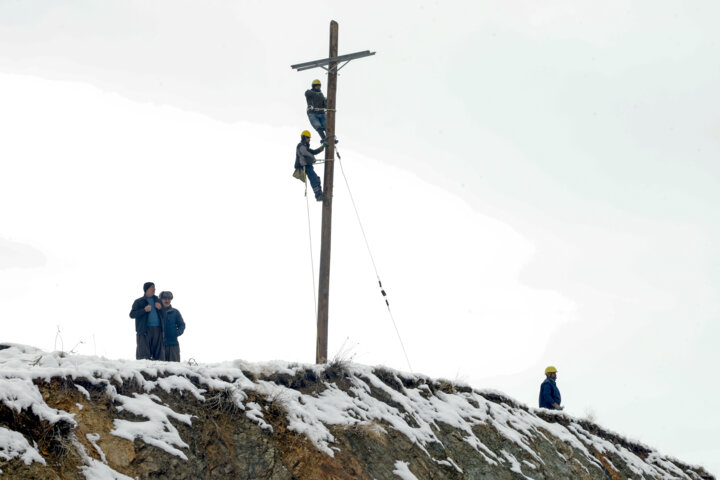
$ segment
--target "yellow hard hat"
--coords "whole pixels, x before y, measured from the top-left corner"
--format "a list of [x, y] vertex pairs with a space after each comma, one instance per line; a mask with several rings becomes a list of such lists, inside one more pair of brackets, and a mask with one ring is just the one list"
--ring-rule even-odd
[[315, 81], [314, 79], [312, 83], [313, 87], [315, 85], [321, 85], [321, 83], [319, 79], [315, 79]]
[[557, 369], [553, 366], [549, 366], [545, 369], [545, 373], [546, 375], [549, 373], [557, 373]]
[[304, 130], [301, 134], [301, 136], [310, 138], [311, 136], [310, 132], [306, 130]]

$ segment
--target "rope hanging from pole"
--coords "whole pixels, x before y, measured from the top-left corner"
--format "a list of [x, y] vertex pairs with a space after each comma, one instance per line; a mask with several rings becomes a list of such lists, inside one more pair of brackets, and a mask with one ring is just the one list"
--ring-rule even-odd
[[340, 169], [343, 177], [359, 224], [365, 243], [369, 255], [377, 278], [380, 290], [387, 307], [388, 312], [394, 327], [409, 369], [412, 374], [413, 370], [398, 328], [390, 307], [387, 294], [382, 284], [374, 258], [355, 202], [341, 161], [339, 161]]
[[[314, 261], [312, 244], [311, 223], [309, 201], [307, 193], [308, 190], [307, 185], [307, 176], [305, 172], [305, 194], [307, 210], [309, 240], [310, 254], [311, 267], [313, 286], [314, 305], [315, 311], [315, 316], [317, 316], [317, 297], [315, 280], [314, 265]], [[306, 172], [305, 166], [302, 171]]]

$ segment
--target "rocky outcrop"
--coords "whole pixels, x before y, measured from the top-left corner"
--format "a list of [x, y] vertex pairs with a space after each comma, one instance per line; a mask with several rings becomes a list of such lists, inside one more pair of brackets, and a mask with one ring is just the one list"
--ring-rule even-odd
[[263, 479], [267, 480], [390, 479], [548, 479], [714, 479], [705, 470], [659, 454], [646, 446], [629, 441], [590, 422], [561, 413], [529, 408], [497, 392], [473, 390], [469, 387], [386, 369], [339, 363], [323, 366], [274, 363], [257, 365], [238, 361], [213, 365], [193, 365], [143, 361], [110, 361], [93, 357], [67, 356], [15, 345], [0, 351], [0, 460], [3, 478], [34, 479]]

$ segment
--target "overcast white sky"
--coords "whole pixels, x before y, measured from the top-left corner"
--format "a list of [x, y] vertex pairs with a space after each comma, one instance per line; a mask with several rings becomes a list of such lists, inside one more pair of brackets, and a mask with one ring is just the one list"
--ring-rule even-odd
[[[288, 65], [326, 56], [329, 19], [340, 22], [340, 53], [371, 49], [378, 55], [348, 64], [339, 79], [338, 128], [344, 164], [414, 370], [500, 390], [534, 406], [544, 366], [555, 363], [568, 412], [581, 417], [591, 411], [601, 424], [720, 473], [720, 417], [718, 410], [720, 283], [720, 93], [716, 2], [537, 1], [399, 2], [95, 2], [0, 2], [0, 312], [4, 340], [53, 349], [58, 324], [66, 351], [82, 340], [78, 352], [126, 359], [134, 355], [133, 323], [126, 315], [146, 280], [173, 291], [188, 324], [181, 352], [200, 361], [284, 359], [311, 362], [314, 358], [314, 319], [306, 211], [301, 184], [290, 176], [298, 132], [307, 128], [302, 91], [322, 71], [295, 73]], [[330, 354], [346, 344], [357, 362], [407, 368], [383, 304], [341, 176], [337, 170], [331, 295]], [[319, 205], [311, 204], [315, 250], [319, 245]]]

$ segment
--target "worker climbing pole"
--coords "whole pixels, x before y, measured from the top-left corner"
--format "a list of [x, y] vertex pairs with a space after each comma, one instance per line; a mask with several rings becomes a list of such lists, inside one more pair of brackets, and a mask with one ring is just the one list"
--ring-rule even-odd
[[313, 166], [316, 162], [315, 155], [323, 151], [327, 143], [323, 142], [320, 148], [316, 149], [310, 149], [311, 133], [306, 130], [301, 133], [301, 140], [296, 149], [295, 171], [294, 176], [304, 182], [309, 180], [317, 201], [324, 201], [324, 196], [322, 192], [320, 179], [314, 170]]
[[[324, 181], [324, 191], [320, 199], [323, 203], [321, 239], [321, 251], [318, 294], [317, 323], [316, 364], [327, 363], [328, 355], [328, 331], [329, 289], [333, 187], [335, 146], [336, 142], [335, 129], [337, 78], [339, 70], [352, 60], [376, 54], [374, 52], [366, 51], [338, 56], [338, 22], [330, 21], [330, 49], [328, 58], [292, 65], [291, 68], [301, 71], [319, 67], [327, 71], [328, 79], [327, 101], [324, 105], [317, 103], [313, 104], [313, 117], [308, 113], [312, 125], [318, 132], [325, 148]], [[311, 97], [313, 102], [319, 102], [323, 92], [319, 92], [321, 85], [313, 88], [314, 92], [310, 92], [310, 97], [306, 94], [309, 107]], [[324, 109], [321, 119], [315, 109]]]

